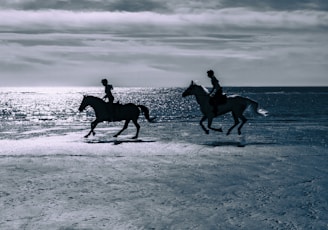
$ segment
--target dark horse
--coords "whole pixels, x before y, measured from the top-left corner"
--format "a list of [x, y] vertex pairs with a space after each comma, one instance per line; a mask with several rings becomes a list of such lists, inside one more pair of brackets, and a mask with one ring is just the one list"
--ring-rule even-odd
[[129, 122], [132, 120], [137, 129], [136, 135], [132, 138], [134, 139], [138, 138], [139, 130], [140, 130], [140, 126], [137, 121], [139, 117], [140, 113], [140, 109], [144, 114], [145, 118], [151, 123], [155, 118], [149, 118], [149, 109], [142, 105], [136, 105], [132, 103], [124, 104], [112, 104], [111, 106], [100, 98], [92, 96], [84, 96], [78, 111], [82, 112], [87, 106], [91, 106], [95, 111], [96, 119], [91, 124], [91, 129], [89, 133], [84, 137], [87, 138], [91, 133], [95, 135], [94, 129], [95, 129], [98, 123], [105, 121], [120, 121], [125, 120], [125, 123], [122, 129], [116, 134], [113, 136], [115, 137], [119, 136], [128, 126]]

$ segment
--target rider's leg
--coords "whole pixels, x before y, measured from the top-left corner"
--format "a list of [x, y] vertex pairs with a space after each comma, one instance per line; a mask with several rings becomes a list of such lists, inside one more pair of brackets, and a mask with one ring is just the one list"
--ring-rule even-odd
[[216, 99], [213, 104], [213, 110], [214, 116], [217, 116], [218, 114], [218, 107], [219, 103], [218, 103], [217, 99]]
[[108, 103], [109, 113], [109, 120], [110, 122], [114, 121], [114, 106], [112, 102], [110, 102]]

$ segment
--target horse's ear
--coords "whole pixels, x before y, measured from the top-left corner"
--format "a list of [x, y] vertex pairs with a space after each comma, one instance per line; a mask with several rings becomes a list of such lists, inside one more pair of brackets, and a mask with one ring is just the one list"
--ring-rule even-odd
[[191, 84], [192, 85], [194, 85], [194, 81], [192, 79]]

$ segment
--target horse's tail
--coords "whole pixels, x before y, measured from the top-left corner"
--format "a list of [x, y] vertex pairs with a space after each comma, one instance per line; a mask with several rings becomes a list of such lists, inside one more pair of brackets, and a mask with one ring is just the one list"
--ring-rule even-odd
[[156, 117], [150, 118], [149, 111], [149, 110], [146, 106], [142, 105], [137, 105], [137, 107], [139, 107], [143, 113], [145, 117], [147, 120], [147, 121], [152, 122], [156, 119]]
[[259, 104], [257, 102], [250, 99], [248, 99], [248, 104], [251, 108], [254, 113], [262, 116], [268, 116], [268, 111], [264, 110], [265, 109], [261, 109], [257, 108], [259, 107]]

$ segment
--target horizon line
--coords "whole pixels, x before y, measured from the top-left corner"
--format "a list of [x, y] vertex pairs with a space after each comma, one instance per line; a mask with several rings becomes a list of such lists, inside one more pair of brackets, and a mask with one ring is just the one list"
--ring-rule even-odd
[[[311, 88], [309, 87], [318, 88], [324, 88], [328, 87], [328, 85], [259, 85], [255, 86], [247, 85], [228, 85], [226, 86], [220, 86], [223, 88], [232, 88], [236, 87], [253, 88], [305, 88], [303, 87]], [[93, 85], [85, 86], [87, 85], [42, 85], [27, 85], [13, 86], [9, 85], [7, 86], [0, 86], [0, 88], [77, 88], [84, 87], [103, 88], [103, 86]], [[189, 85], [185, 86], [135, 86], [114, 86], [114, 88], [183, 88], [188, 86]], [[207, 87], [212, 87], [210, 86], [204, 86]]]

